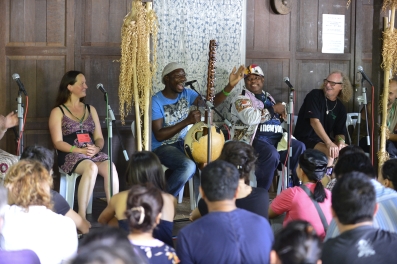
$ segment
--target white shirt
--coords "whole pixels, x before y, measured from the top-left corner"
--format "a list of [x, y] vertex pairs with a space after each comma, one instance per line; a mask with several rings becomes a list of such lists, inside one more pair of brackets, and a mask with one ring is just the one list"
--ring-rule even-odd
[[59, 263], [72, 257], [77, 251], [78, 242], [75, 224], [72, 219], [55, 213], [44, 206], [30, 206], [28, 211], [21, 207], [14, 205], [6, 207], [4, 218], [4, 224], [2, 232], [3, 239], [1, 246], [3, 250], [14, 250], [29, 249], [35, 252], [38, 256], [42, 264], [54, 264]]

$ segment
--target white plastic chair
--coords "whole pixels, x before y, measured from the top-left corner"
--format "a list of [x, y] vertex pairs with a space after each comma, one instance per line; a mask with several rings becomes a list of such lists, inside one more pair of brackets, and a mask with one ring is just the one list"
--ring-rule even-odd
[[[63, 196], [68, 203], [73, 210], [76, 179], [81, 175], [76, 173], [72, 173], [70, 176], [59, 168], [60, 176], [61, 174], [60, 181], [60, 195]], [[93, 195], [91, 195], [87, 208], [87, 214], [92, 214]]]
[[358, 117], [358, 113], [347, 113], [346, 126], [347, 133], [349, 141], [349, 144], [352, 144], [350, 135], [349, 130], [349, 126], [352, 125], [354, 129], [355, 128], [357, 121]]
[[[196, 206], [196, 203], [194, 197], [193, 179], [193, 177], [191, 177], [188, 182], [189, 182], [189, 188], [190, 200], [191, 210], [194, 210]], [[184, 186], [183, 186], [178, 195], [178, 203], [182, 203], [183, 199], [184, 190]], [[164, 172], [169, 168], [163, 165], [162, 165]]]

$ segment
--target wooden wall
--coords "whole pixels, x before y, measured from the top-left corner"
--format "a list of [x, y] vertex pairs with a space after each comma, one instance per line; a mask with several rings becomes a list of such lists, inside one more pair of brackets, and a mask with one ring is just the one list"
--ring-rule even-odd
[[[119, 121], [118, 88], [119, 64], [116, 60], [120, 59], [120, 32], [124, 17], [131, 8], [131, 0], [69, 0], [65, 1], [49, 0], [1, 0], [0, 5], [0, 91], [2, 95], [0, 99], [0, 113], [4, 114], [17, 109], [18, 85], [11, 79], [12, 73], [18, 73], [29, 95], [29, 102], [25, 128], [25, 146], [36, 144], [42, 145], [49, 148], [53, 148], [48, 128], [48, 118], [51, 110], [54, 106], [60, 80], [65, 72], [71, 70], [79, 70], [85, 73], [88, 85], [87, 98], [86, 102], [95, 106], [100, 117], [105, 139], [107, 138], [107, 132], [105, 120], [107, 112], [103, 94], [95, 88], [98, 83], [102, 83], [108, 92], [110, 105]], [[123, 157], [119, 139], [113, 128], [113, 158], [122, 179], [127, 163]], [[127, 125], [123, 127], [117, 122], [125, 146], [129, 155], [134, 151], [135, 146], [130, 127], [133, 116], [128, 116]], [[13, 133], [7, 132], [6, 138], [0, 141], [0, 147], [11, 153], [16, 154], [16, 147]], [[103, 151], [108, 151], [106, 146]]]
[[[346, 9], [347, 0], [308, 0], [292, 1], [292, 11], [286, 15], [275, 14], [271, 9], [270, 1], [255, 0], [247, 2], [247, 53], [246, 64], [252, 63], [259, 64], [265, 72], [265, 89], [271, 93], [277, 100], [287, 102], [289, 98], [289, 91], [282, 78], [288, 76], [295, 89], [295, 103], [294, 108], [296, 115], [307, 93], [311, 90], [320, 87], [324, 78], [334, 69], [342, 70], [348, 74], [353, 85], [358, 84], [356, 77], [357, 66], [361, 65], [369, 77], [371, 77], [372, 63], [372, 32], [373, 0], [353, 1], [348, 9]], [[345, 15], [345, 46], [343, 54], [325, 54], [321, 53], [322, 45], [322, 14], [332, 14]], [[348, 112], [358, 112], [358, 107], [355, 98], [357, 94], [352, 99], [347, 105]]]

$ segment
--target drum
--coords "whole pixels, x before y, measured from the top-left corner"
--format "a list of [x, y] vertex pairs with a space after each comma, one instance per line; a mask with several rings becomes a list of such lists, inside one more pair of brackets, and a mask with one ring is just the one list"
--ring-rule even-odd
[[[198, 122], [190, 128], [186, 135], [184, 143], [185, 153], [190, 157], [197, 163], [207, 163], [208, 141], [208, 134], [204, 135], [204, 129], [208, 130], [208, 125], [203, 122]], [[220, 128], [219, 128], [212, 124], [211, 129], [211, 161], [215, 160], [219, 157], [224, 144], [225, 140], [224, 136]]]

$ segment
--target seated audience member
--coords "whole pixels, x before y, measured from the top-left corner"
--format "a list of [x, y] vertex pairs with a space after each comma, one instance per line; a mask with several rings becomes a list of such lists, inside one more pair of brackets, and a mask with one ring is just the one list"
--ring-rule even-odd
[[[363, 153], [354, 153], [341, 156], [335, 166], [334, 172], [337, 180], [340, 180], [341, 175], [355, 171], [366, 174], [375, 189], [377, 202], [379, 205], [378, 211], [373, 220], [374, 226], [381, 229], [397, 233], [397, 192], [392, 189], [385, 187], [375, 179], [375, 170], [371, 163], [370, 159]], [[335, 221], [332, 220], [326, 235], [326, 240], [330, 238], [338, 236], [339, 232]]]
[[[0, 263], [3, 264], [40, 264], [40, 261], [37, 255], [31, 250], [26, 249], [11, 251], [0, 250]], [[1, 231], [4, 224], [4, 214], [7, 206], [7, 190], [0, 184], [0, 238], [1, 236]]]
[[[220, 156], [218, 159], [226, 161], [236, 166], [240, 174], [239, 187], [239, 191], [236, 200], [236, 204], [237, 208], [244, 209], [262, 216], [268, 219], [268, 214], [269, 196], [268, 191], [262, 188], [255, 188], [248, 185], [250, 173], [254, 167], [257, 159], [254, 148], [247, 143], [240, 141], [229, 141], [224, 145]], [[200, 199], [198, 203], [198, 207], [192, 212], [191, 220], [195, 220], [202, 216], [206, 215], [208, 212], [208, 208], [204, 200]]]
[[[135, 152], [131, 157], [127, 170], [128, 181], [132, 185], [150, 183], [161, 191], [164, 204], [162, 209], [160, 222], [154, 230], [153, 233], [153, 237], [158, 239], [171, 246], [173, 246], [172, 236], [173, 224], [173, 220], [175, 213], [175, 205], [176, 201], [174, 196], [165, 192], [166, 186], [164, 174], [162, 166], [158, 158], [154, 153], [147, 151]], [[129, 191], [124, 191], [113, 196], [108, 205], [98, 218], [98, 222], [102, 224], [117, 225], [129, 233], [129, 222], [125, 215], [126, 207], [126, 203]]]
[[328, 166], [332, 166], [335, 158], [337, 158], [341, 149], [346, 146], [345, 142], [346, 126], [345, 127], [347, 116], [346, 109], [342, 102], [348, 102], [352, 96], [353, 90], [350, 82], [347, 76], [342, 71], [332, 71], [324, 81], [320, 89], [314, 89], [307, 94], [299, 111], [297, 123], [294, 132], [294, 136], [299, 140], [305, 143], [307, 149], [316, 149], [321, 151], [328, 156]]
[[52, 178], [47, 169], [40, 163], [36, 161], [22, 160], [11, 167], [5, 178], [5, 185], [9, 192], [9, 201], [11, 205], [6, 209], [4, 217], [4, 225], [2, 233], [4, 240], [1, 247], [6, 250], [14, 250], [29, 249], [34, 251], [38, 256], [42, 264], [51, 264], [60, 263], [72, 257], [77, 252], [77, 240], [76, 227], [73, 221], [69, 218], [56, 213], [51, 210], [52, 206], [50, 190], [52, 183]]
[[[258, 154], [258, 158], [255, 173], [257, 180], [257, 186], [264, 189], [269, 190], [273, 179], [275, 170], [280, 162], [284, 163], [287, 158], [288, 150], [278, 150], [277, 145], [283, 138], [283, 129], [281, 124], [286, 118], [286, 110], [285, 105], [281, 102], [276, 102], [269, 92], [265, 92], [265, 80], [263, 71], [258, 65], [252, 64], [246, 68], [244, 76], [244, 82], [245, 86], [241, 93], [236, 94], [231, 100], [231, 112], [232, 120], [234, 125], [232, 129], [233, 139], [244, 141], [252, 145]], [[295, 172], [298, 163], [299, 155], [306, 149], [304, 144], [296, 139], [292, 139], [291, 143], [292, 151], [292, 156], [290, 160], [293, 182], [296, 187], [300, 184]]]
[[[5, 177], [6, 173], [10, 167], [14, 164], [18, 162], [18, 156], [13, 155], [5, 151], [0, 149], [0, 164], [1, 162], [0, 171], [0, 184], [2, 184]], [[13, 111], [6, 116], [0, 115], [0, 139], [2, 139], [7, 129], [14, 127], [18, 125], [18, 119], [19, 121], [17, 114]]]
[[160, 222], [163, 203], [162, 193], [158, 188], [153, 186], [150, 183], [145, 186], [141, 185], [136, 185], [132, 186], [128, 193], [127, 208], [125, 214], [129, 220], [130, 232], [128, 237], [133, 245], [142, 250], [143, 254], [149, 259], [149, 263], [153, 264], [160, 263], [179, 263], [179, 260], [173, 248], [161, 241], [153, 237], [153, 231]]
[[284, 226], [288, 223], [294, 220], [304, 220], [309, 222], [314, 228], [321, 239], [324, 239], [328, 224], [331, 222], [332, 216], [330, 208], [331, 204], [331, 192], [325, 189], [321, 182], [322, 177], [324, 177], [328, 162], [326, 155], [317, 150], [312, 149], [308, 149], [299, 157], [299, 164], [297, 170], [297, 174], [302, 183], [300, 187], [289, 188], [281, 192], [273, 201], [270, 205], [269, 212], [269, 218], [274, 218], [286, 212], [286, 215], [284, 219]]
[[136, 247], [132, 246], [128, 238], [127, 234], [118, 228], [105, 226], [105, 227], [99, 229], [93, 230], [82, 238], [79, 244], [78, 255], [69, 263], [74, 264], [106, 264], [110, 263], [131, 264], [145, 264], [149, 262]]
[[335, 185], [332, 191], [332, 210], [334, 219], [340, 231], [340, 235], [325, 242], [322, 254], [322, 264], [332, 264], [336, 263], [340, 264], [361, 263], [375, 263], [380, 264], [385, 263], [393, 263], [397, 258], [397, 234], [379, 229], [373, 226], [373, 218], [378, 208], [376, 201], [376, 192], [370, 178], [364, 174], [357, 172], [350, 172], [342, 175]]
[[[78, 230], [79, 230], [84, 234], [88, 233], [89, 229], [89, 225], [88, 225], [87, 221], [83, 220], [80, 215], [79, 215], [74, 211], [70, 207], [66, 200], [57, 192], [52, 189], [50, 191], [54, 212], [71, 218], [74, 222]], [[27, 146], [24, 150], [21, 156], [20, 160], [26, 159], [35, 160], [39, 162], [48, 170], [51, 176], [53, 173], [53, 152], [41, 146]]]
[[395, 190], [397, 190], [397, 159], [390, 159], [383, 164], [382, 168], [381, 173], [378, 178], [378, 181], [386, 187], [391, 188]]
[[220, 264], [225, 263], [269, 263], [270, 252], [273, 241], [273, 233], [268, 222], [265, 218], [251, 212], [236, 207], [235, 201], [238, 194], [238, 188], [240, 173], [234, 165], [222, 160], [218, 160], [210, 163], [202, 170], [200, 192], [208, 207], [208, 214], [181, 229], [178, 235], [177, 244], [177, 252], [182, 263], [216, 263]]
[[287, 223], [289, 224], [284, 228], [276, 235], [275, 240], [270, 257], [272, 264], [321, 264], [321, 254], [322, 244], [321, 240], [315, 231], [312, 225], [306, 221], [298, 220]]
[[[350, 145], [340, 150], [339, 155], [339, 159], [344, 155], [356, 153], [364, 153], [363, 149], [360, 147], [354, 145]], [[322, 183], [325, 184], [327, 189], [331, 191], [337, 180], [336, 176], [335, 178], [335, 173], [331, 173], [329, 176], [327, 172], [326, 177], [323, 178]]]

